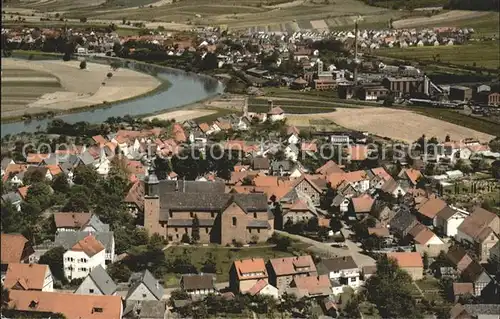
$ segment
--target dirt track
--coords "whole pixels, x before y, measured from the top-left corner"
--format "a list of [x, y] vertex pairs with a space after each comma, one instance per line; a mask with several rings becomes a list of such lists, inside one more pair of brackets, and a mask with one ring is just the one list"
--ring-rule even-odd
[[420, 17], [401, 20], [395, 21], [393, 24], [394, 28], [410, 28], [417, 27], [425, 25], [448, 23], [449, 22], [452, 26], [455, 21], [459, 20], [479, 18], [485, 15], [489, 15], [489, 12], [471, 11], [465, 11], [455, 10], [429, 17]]

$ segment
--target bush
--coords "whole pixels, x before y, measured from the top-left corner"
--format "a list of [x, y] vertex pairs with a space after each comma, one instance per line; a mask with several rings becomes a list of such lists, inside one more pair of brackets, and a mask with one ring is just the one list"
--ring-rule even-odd
[[107, 77], [110, 78], [114, 75], [110, 72], [108, 74], [107, 72]]
[[87, 22], [87, 18], [86, 17], [82, 17], [81, 19], [80, 17], [80, 22], [82, 23], [86, 23]]
[[233, 239], [232, 242], [235, 247], [243, 247], [243, 243], [239, 241], [238, 241], [235, 239]]
[[84, 59], [82, 62], [81, 60], [80, 66], [79, 64], [80, 69], [86, 69], [87, 65], [86, 61]]
[[181, 239], [181, 242], [184, 243], [190, 243], [191, 241], [189, 235], [186, 233], [184, 233]]

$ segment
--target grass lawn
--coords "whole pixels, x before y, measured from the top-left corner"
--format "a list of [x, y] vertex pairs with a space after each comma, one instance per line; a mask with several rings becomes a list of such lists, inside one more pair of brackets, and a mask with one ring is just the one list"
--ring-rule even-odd
[[473, 66], [474, 64], [479, 67], [484, 67], [490, 69], [497, 69], [500, 65], [500, 46], [498, 41], [487, 41], [485, 42], [470, 42], [464, 45], [448, 46], [440, 46], [436, 47], [432, 46], [401, 48], [387, 48], [376, 51], [378, 55], [387, 56], [401, 59], [434, 62], [434, 56], [439, 56], [441, 62], [467, 66]]
[[441, 303], [445, 301], [444, 300], [441, 294], [441, 290], [440, 288], [439, 281], [436, 279], [432, 277], [426, 277], [426, 278], [415, 282], [416, 285], [422, 290], [424, 298], [431, 302], [433, 301]]
[[[335, 111], [334, 105], [327, 107], [316, 107], [294, 106], [285, 106], [280, 104], [280, 107], [288, 114], [298, 114], [321, 113], [327, 113]], [[266, 105], [248, 105], [248, 112], [254, 112], [263, 113], [268, 111], [269, 107]]]
[[[264, 258], [265, 261], [272, 258], [287, 257], [294, 256], [293, 251], [286, 252], [280, 251], [273, 248], [265, 246], [261, 247], [231, 248], [211, 245], [209, 246], [172, 246], [165, 251], [166, 258], [171, 260], [180, 255], [185, 254], [189, 256], [192, 263], [199, 271], [204, 262], [208, 257], [210, 252], [213, 256], [217, 265], [217, 282], [227, 282], [229, 279], [229, 270], [234, 260], [253, 258]], [[180, 276], [176, 274], [167, 274], [165, 277], [165, 285], [169, 285], [177, 284]], [[302, 244], [293, 242], [292, 245], [292, 250], [299, 251], [304, 251], [307, 247]]]

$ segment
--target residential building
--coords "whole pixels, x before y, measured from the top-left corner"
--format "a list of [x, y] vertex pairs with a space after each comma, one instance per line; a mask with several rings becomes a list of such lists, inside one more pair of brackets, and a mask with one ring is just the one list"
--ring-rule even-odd
[[314, 297], [328, 296], [332, 294], [332, 290], [330, 280], [327, 275], [321, 275], [317, 276], [301, 276], [295, 277], [290, 285], [290, 287], [287, 291], [287, 293], [291, 293], [296, 295], [298, 299], [303, 297], [316, 298]]
[[453, 291], [453, 295], [456, 303], [460, 297], [467, 294], [474, 295], [474, 288], [473, 284], [469, 282], [465, 283], [460, 282], [454, 282], [452, 287]]
[[130, 279], [130, 286], [129, 290], [125, 299], [128, 301], [129, 300], [141, 301], [146, 300], [155, 300], [157, 301], [162, 299], [164, 292], [163, 287], [155, 277], [147, 269], [139, 273], [133, 274]]
[[76, 294], [91, 295], [116, 295], [117, 290], [117, 286], [113, 280], [102, 266], [98, 265], [91, 271], [76, 290], [74, 293]]
[[354, 217], [360, 220], [364, 218], [369, 215], [372, 209], [373, 204], [375, 203], [375, 199], [368, 194], [364, 194], [360, 196], [351, 198], [351, 203], [349, 209], [350, 217]]
[[450, 310], [449, 315], [450, 319], [497, 319], [500, 315], [500, 304], [463, 304], [458, 303]]
[[114, 262], [115, 256], [115, 246], [114, 233], [111, 231], [99, 232], [73, 231], [65, 231], [63, 232], [58, 232], [55, 237], [54, 246], [61, 246], [67, 249], [71, 248], [74, 245], [79, 241], [91, 234], [101, 243], [105, 246], [105, 260], [107, 264]]
[[[197, 182], [200, 189], [196, 192], [186, 192], [176, 191], [168, 192], [168, 181], [159, 182], [155, 174], [150, 173], [146, 182], [146, 190], [144, 200], [144, 225], [150, 234], [156, 233], [174, 242], [180, 242], [185, 233], [191, 238], [194, 217], [198, 216], [199, 224], [200, 243], [218, 243], [224, 245], [236, 242], [246, 243], [251, 242], [265, 242], [272, 234], [274, 227], [274, 216], [269, 212], [267, 197], [264, 193], [241, 194], [224, 193], [225, 187], [223, 182], [219, 193], [213, 192], [213, 188], [217, 186], [217, 182]], [[204, 188], [209, 188], [211, 192], [201, 192]]]
[[435, 197], [431, 197], [426, 201], [420, 204], [415, 207], [417, 211], [419, 218], [423, 224], [430, 226], [437, 226], [437, 215], [441, 210], [447, 206], [446, 202], [439, 198]]
[[450, 248], [446, 255], [447, 258], [460, 274], [473, 262], [473, 260], [467, 253], [463, 248], [458, 245], [455, 245]]
[[271, 107], [269, 111], [267, 113], [267, 118], [272, 122], [285, 120], [285, 114], [284, 110], [280, 107], [279, 106], [275, 107], [272, 107], [272, 103], [271, 102]]
[[85, 278], [96, 267], [100, 265], [104, 268], [106, 267], [105, 260], [105, 248], [102, 243], [97, 240], [93, 235], [88, 235], [88, 236], [80, 240], [67, 251], [65, 252], [63, 257], [64, 271], [66, 278], [71, 281], [72, 279]]
[[33, 264], [9, 263], [3, 284], [3, 288], [14, 290], [33, 290], [51, 292], [53, 291], [53, 278], [49, 266], [45, 265]]
[[290, 285], [295, 276], [316, 276], [317, 274], [315, 266], [311, 256], [307, 255], [303, 255], [305, 256], [290, 257], [270, 259], [267, 264], [267, 268], [269, 277], [269, 283], [278, 289], [280, 295], [283, 294]]
[[389, 90], [382, 86], [363, 86], [360, 90], [360, 94], [359, 98], [362, 100], [369, 101], [376, 101], [383, 98], [388, 94]]
[[238, 260], [234, 261], [229, 273], [230, 277], [230, 288], [232, 292], [239, 293], [244, 293], [251, 289], [259, 280], [263, 280], [269, 282], [268, 278], [268, 274], [263, 258], [253, 258], [252, 259]]
[[78, 213], [68, 212], [62, 212], [58, 213], [54, 213], [54, 219], [56, 228], [56, 232], [73, 231], [81, 231], [90, 233], [103, 232], [109, 232], [109, 225], [101, 222], [97, 215], [90, 213], [86, 213], [82, 212]]
[[490, 254], [489, 261], [493, 264], [500, 268], [500, 242], [499, 240], [490, 250]]
[[436, 227], [442, 231], [444, 235], [449, 236], [447, 237], [452, 237], [456, 236], [458, 232], [458, 228], [462, 223], [468, 215], [468, 212], [454, 207], [446, 206], [436, 215]]
[[397, 263], [401, 269], [407, 271], [413, 280], [419, 280], [423, 278], [423, 273], [424, 267], [421, 255], [417, 252], [393, 252], [387, 254], [388, 258], [394, 259]]
[[486, 271], [478, 262], [474, 260], [465, 269], [462, 274], [463, 278], [469, 282], [472, 282], [474, 289], [473, 296], [481, 296], [486, 295], [491, 292], [496, 293], [495, 284], [493, 279]]
[[181, 277], [180, 284], [181, 289], [191, 295], [203, 295], [212, 294], [216, 293], [215, 282], [215, 276], [212, 274], [186, 274]]
[[81, 319], [85, 318], [100, 319], [121, 319], [123, 312], [122, 299], [118, 296], [97, 296], [50, 292], [36, 291], [10, 290], [9, 295], [9, 308], [15, 308], [16, 312], [23, 313], [28, 316], [37, 314], [42, 316], [48, 313], [60, 313], [67, 319]]
[[410, 213], [409, 209], [404, 209], [401, 207], [396, 213], [396, 214], [389, 222], [389, 227], [390, 231], [399, 237], [403, 238], [407, 236], [409, 232], [418, 222], [415, 216]]
[[472, 214], [465, 219], [458, 228], [456, 239], [459, 241], [464, 241], [472, 243], [481, 262], [487, 262], [492, 247], [499, 241], [500, 227], [500, 219], [497, 215], [482, 208], [479, 207], [474, 210]]
[[248, 294], [252, 296], [259, 295], [269, 296], [274, 298], [275, 299], [279, 299], [279, 289], [262, 279], [258, 281], [257, 282], [257, 283], [248, 290], [247, 293]]
[[168, 317], [167, 310], [167, 300], [162, 300], [159, 301], [155, 300], [146, 300], [138, 301], [132, 300], [128, 300], [127, 299], [123, 317], [125, 319], [164, 319]]
[[7, 270], [7, 265], [11, 263], [26, 263], [29, 261], [29, 257], [34, 253], [34, 250], [30, 243], [23, 235], [19, 234], [5, 234], [1, 233], [0, 236], [0, 241], [1, 247], [0, 251], [1, 267], [1, 271], [3, 272]]
[[361, 285], [360, 278], [360, 270], [358, 266], [352, 257], [353, 256], [345, 256], [341, 257], [327, 259], [323, 259], [317, 266], [318, 272], [321, 275], [327, 275], [329, 279], [339, 284], [334, 286], [334, 290], [333, 292], [337, 294], [342, 292], [343, 287], [348, 286], [356, 290]]

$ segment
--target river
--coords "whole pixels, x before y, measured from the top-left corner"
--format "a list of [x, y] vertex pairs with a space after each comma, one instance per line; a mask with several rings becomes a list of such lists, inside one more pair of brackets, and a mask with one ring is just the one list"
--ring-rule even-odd
[[[160, 90], [152, 94], [121, 102], [117, 102], [103, 108], [99, 107], [89, 109], [81, 112], [59, 115], [54, 117], [69, 123], [75, 123], [81, 121], [85, 121], [94, 124], [103, 122], [108, 118], [128, 115], [133, 116], [155, 113], [161, 111], [188, 105], [221, 93], [225, 90], [222, 83], [212, 78], [205, 76], [192, 73], [187, 73], [181, 70], [162, 67], [154, 65], [137, 62], [130, 62], [125, 66], [131, 69], [138, 70], [143, 72], [155, 74], [159, 80], [171, 82], [167, 89]], [[39, 130], [43, 130], [52, 119], [48, 118], [39, 120], [34, 117], [31, 122], [16, 122], [1, 124], [1, 135], [2, 137], [8, 134], [16, 134], [24, 132], [35, 132]], [[111, 59], [107, 58], [101, 61], [89, 60], [89, 62], [105, 62]]]

